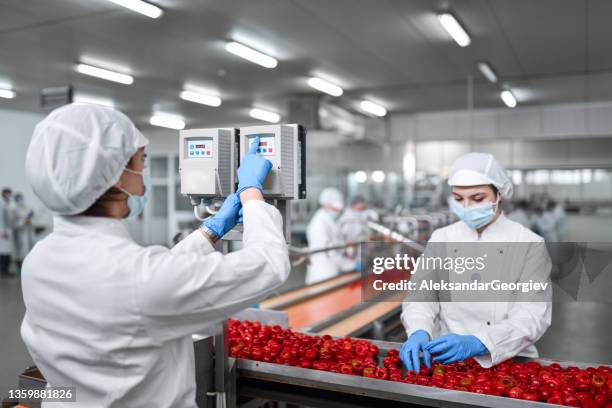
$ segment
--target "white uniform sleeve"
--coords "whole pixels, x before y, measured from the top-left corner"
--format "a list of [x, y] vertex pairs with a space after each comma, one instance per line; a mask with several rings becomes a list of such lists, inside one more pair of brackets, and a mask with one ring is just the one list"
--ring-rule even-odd
[[534, 294], [535, 302], [515, 302], [509, 310], [507, 319], [473, 334], [490, 350], [488, 354], [476, 358], [480, 365], [486, 368], [490, 367], [515, 356], [527, 347], [534, 344], [545, 332], [551, 324], [552, 306], [552, 290], [550, 282], [551, 261], [544, 242], [535, 242], [530, 246], [525, 265], [520, 281], [527, 282], [531, 279], [535, 282], [549, 282], [547, 290]]
[[[436, 293], [432, 291], [423, 291], [413, 292], [409, 291], [405, 300], [402, 305], [401, 319], [408, 337], [418, 330], [425, 330], [429, 335], [431, 340], [434, 338], [434, 328], [440, 312], [440, 305]], [[411, 281], [418, 282], [424, 279], [431, 279], [430, 273], [436, 273], [432, 270], [425, 275], [423, 270], [416, 270], [412, 276]], [[428, 245], [425, 250], [424, 257], [435, 256], [434, 252], [434, 248], [439, 249], [440, 245]], [[438, 231], [434, 231], [429, 241], [431, 243], [441, 241]]]
[[282, 231], [282, 219], [278, 210], [262, 201], [248, 201], [243, 208], [244, 227], [243, 249], [226, 255], [212, 251], [209, 241], [197, 231], [189, 236], [172, 250], [161, 247], [150, 247], [145, 249], [143, 259], [136, 263], [142, 267], [136, 273], [135, 292], [137, 304], [143, 324], [153, 338], [161, 342], [191, 334], [222, 320], [262, 299], [266, 294], [283, 283], [288, 276], [290, 268], [287, 246]]
[[202, 255], [206, 255], [210, 253], [215, 251], [215, 249], [208, 239], [207, 239], [199, 229], [194, 231], [182, 240], [175, 245], [170, 251], [176, 254], [192, 252], [194, 253], [198, 253]]

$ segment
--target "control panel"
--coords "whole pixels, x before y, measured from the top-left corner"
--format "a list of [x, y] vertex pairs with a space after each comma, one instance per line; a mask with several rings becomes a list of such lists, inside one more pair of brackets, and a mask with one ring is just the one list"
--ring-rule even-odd
[[244, 127], [240, 129], [240, 157], [244, 156], [256, 138], [259, 137], [259, 144], [257, 148], [257, 154], [263, 156], [272, 163], [272, 168], [264, 183], [264, 197], [278, 199], [295, 199], [306, 198], [306, 176], [305, 172], [306, 158], [306, 148], [305, 141], [306, 131], [303, 126], [295, 124], [287, 125], [269, 125]]
[[223, 198], [234, 192], [236, 162], [234, 148], [237, 137], [237, 130], [232, 128], [204, 128], [184, 130], [180, 131], [179, 160], [179, 171], [181, 182], [181, 194], [186, 195], [195, 200], [203, 198]]

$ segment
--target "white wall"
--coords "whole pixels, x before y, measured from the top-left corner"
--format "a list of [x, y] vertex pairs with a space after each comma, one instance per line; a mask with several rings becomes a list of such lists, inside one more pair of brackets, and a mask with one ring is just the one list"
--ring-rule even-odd
[[0, 109], [0, 187], [9, 187], [16, 191], [23, 192], [27, 202], [31, 204], [35, 208], [39, 207], [41, 203], [34, 195], [27, 182], [25, 175], [25, 157], [34, 127], [45, 116], [41, 114], [31, 113], [5, 109]]

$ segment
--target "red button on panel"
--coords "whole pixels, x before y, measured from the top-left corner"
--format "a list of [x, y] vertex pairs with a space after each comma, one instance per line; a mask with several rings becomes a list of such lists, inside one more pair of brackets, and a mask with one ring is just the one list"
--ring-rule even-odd
[[272, 148], [270, 148], [272, 147], [268, 148], [268, 152], [271, 153], [272, 153]]
[[206, 152], [207, 155], [210, 155], [211, 153], [210, 149], [209, 151]]

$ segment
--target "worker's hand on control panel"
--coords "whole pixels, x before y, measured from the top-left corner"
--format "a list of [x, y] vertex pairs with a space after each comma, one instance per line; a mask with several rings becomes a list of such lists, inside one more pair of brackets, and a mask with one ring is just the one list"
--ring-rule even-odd
[[203, 222], [202, 226], [206, 228], [214, 234], [218, 240], [221, 238], [237, 224], [242, 222], [242, 206], [239, 198], [237, 194], [233, 193], [226, 198], [222, 206], [217, 213]]
[[399, 355], [404, 365], [407, 370], [413, 370], [419, 373], [421, 368], [420, 357], [421, 351], [423, 355], [423, 361], [428, 368], [431, 368], [430, 354], [424, 347], [430, 340], [429, 334], [423, 330], [418, 330], [414, 332], [402, 346]]
[[263, 184], [265, 179], [272, 167], [272, 163], [263, 157], [256, 154], [260, 139], [259, 136], [256, 136], [248, 151], [243, 158], [239, 167], [237, 170], [238, 184], [237, 195], [248, 188], [255, 188], [263, 192]]

